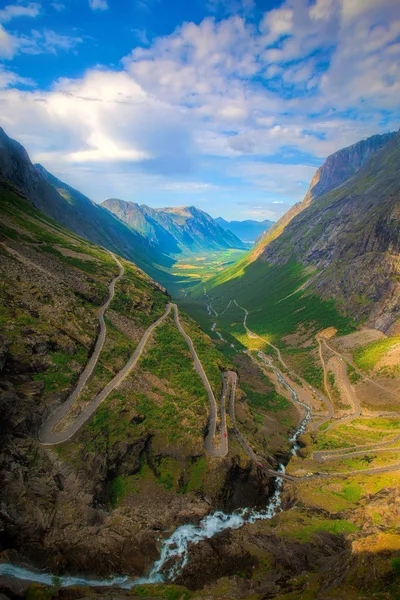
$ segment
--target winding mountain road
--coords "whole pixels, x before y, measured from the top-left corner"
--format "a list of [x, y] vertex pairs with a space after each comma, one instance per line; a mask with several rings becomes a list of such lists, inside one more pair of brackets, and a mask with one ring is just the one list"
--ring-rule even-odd
[[107, 398], [112, 391], [118, 387], [136, 365], [151, 334], [156, 327], [161, 324], [171, 311], [171, 304], [167, 304], [165, 313], [147, 329], [140, 341], [134, 353], [123, 368], [108, 384], [100, 393], [96, 395], [90, 403], [75, 420], [63, 432], [54, 432], [54, 428], [71, 407], [74, 401], [78, 396], [84, 384], [80, 386], [79, 392], [76, 393], [77, 387], [72, 393], [66, 402], [50, 415], [40, 429], [38, 435], [40, 442], [45, 445], [53, 445], [62, 443], [67, 441], [76, 434], [97, 409], [100, 404]]
[[54, 445], [64, 443], [74, 436], [94, 413], [102, 402], [117, 388], [137, 364], [141, 356], [145, 346], [155, 328], [161, 324], [173, 309], [175, 323], [179, 331], [184, 338], [192, 355], [195, 369], [199, 375], [207, 392], [210, 402], [210, 414], [209, 431], [204, 443], [205, 449], [211, 456], [221, 458], [228, 454], [228, 443], [225, 404], [226, 404], [227, 384], [224, 376], [220, 407], [220, 428], [219, 443], [216, 447], [214, 443], [216, 435], [218, 419], [218, 406], [210, 384], [201, 362], [197, 354], [192, 340], [182, 327], [179, 317], [178, 305], [171, 303], [167, 303], [165, 313], [146, 330], [132, 356], [123, 368], [89, 404], [67, 428], [60, 432], [55, 432], [54, 429], [71, 408], [86, 384], [97, 363], [105, 341], [106, 331], [104, 315], [113, 298], [115, 285], [124, 273], [124, 269], [112, 253], [114, 259], [120, 267], [120, 273], [109, 283], [109, 296], [106, 302], [98, 311], [98, 316], [100, 327], [100, 332], [97, 338], [94, 351], [87, 365], [81, 375], [76, 386], [64, 404], [57, 408], [42, 425], [38, 433], [39, 440], [44, 445]]
[[[346, 422], [353, 420], [361, 416], [361, 406], [348, 378], [347, 371], [347, 365], [340, 353], [334, 352], [339, 363], [339, 365], [341, 380], [347, 396], [354, 408], [354, 412], [329, 424], [326, 431]], [[334, 411], [333, 402], [330, 390], [329, 381], [328, 370], [323, 353], [323, 343], [329, 350], [333, 350], [326, 342], [325, 338], [318, 335], [316, 337], [319, 348], [319, 355], [324, 375], [324, 385], [330, 401], [332, 409], [332, 413], [330, 418], [318, 423], [318, 428], [325, 422], [332, 419], [334, 415]]]
[[216, 436], [218, 415], [218, 405], [208, 379], [201, 362], [195, 350], [193, 342], [190, 337], [183, 328], [180, 322], [178, 308], [176, 304], [171, 305], [174, 309], [174, 318], [176, 326], [185, 340], [191, 352], [194, 363], [195, 369], [201, 378], [208, 395], [210, 402], [210, 411], [209, 430], [204, 442], [204, 446], [206, 450], [211, 456], [221, 458], [227, 455], [228, 451], [228, 443], [226, 419], [225, 409], [226, 387], [225, 378], [223, 381], [223, 387], [221, 399], [220, 429], [219, 444], [218, 448], [214, 446], [214, 440]]
[[[328, 473], [315, 473], [311, 475], [295, 476], [270, 469], [263, 466], [238, 428], [235, 415], [235, 392], [237, 377], [235, 373], [229, 372], [232, 382], [229, 410], [235, 433], [238, 439], [249, 458], [253, 461], [269, 475], [291, 481], [301, 481], [307, 479], [342, 477], [349, 477], [361, 473], [365, 475], [388, 472], [400, 469], [400, 464], [396, 464], [355, 471]], [[324, 462], [328, 460], [333, 460], [338, 457], [348, 458], [354, 456], [361, 456], [367, 452], [381, 452], [398, 450], [391, 445], [400, 440], [400, 434], [389, 441], [333, 451], [326, 451], [314, 452], [311, 457], [318, 462]], [[328, 375], [322, 351], [322, 343], [326, 344], [327, 348], [339, 357], [342, 370], [344, 384], [355, 408], [355, 412], [348, 417], [343, 418], [332, 424], [329, 428], [346, 421], [361, 417], [361, 408], [357, 398], [347, 377], [347, 366], [345, 360], [339, 353], [329, 346], [324, 338], [318, 338], [320, 357], [324, 372], [324, 379], [327, 391], [329, 394]], [[259, 338], [275, 350], [282, 366], [293, 376], [297, 378], [308, 388], [312, 389], [309, 384], [290, 369], [283, 359], [279, 348], [249, 329], [247, 325], [248, 310], [238, 304], [236, 300], [231, 300], [223, 311], [219, 315], [211, 305], [212, 298], [206, 294], [211, 301], [207, 306], [209, 313], [213, 312], [217, 317], [223, 314], [233, 303], [244, 312], [243, 326], [250, 338]], [[312, 390], [319, 399], [325, 403], [328, 409], [328, 415], [319, 420], [312, 423], [311, 428], [314, 432], [323, 424], [330, 421], [334, 414], [334, 408], [331, 399], [318, 391]], [[352, 365], [363, 378], [395, 395], [400, 395], [390, 390], [368, 378]]]
[[[284, 360], [279, 348], [266, 339], [252, 331], [251, 331], [247, 325], [247, 319], [249, 315], [249, 310], [238, 304], [236, 300], [230, 300], [227, 306], [221, 314], [221, 315], [228, 309], [232, 302], [240, 309], [244, 312], [243, 325], [248, 336], [253, 339], [257, 338], [271, 347], [276, 353], [279, 361], [291, 376], [300, 380], [305, 390], [312, 389], [310, 385], [300, 376], [291, 369]], [[331, 420], [334, 414], [334, 408], [331, 399], [329, 399], [323, 394], [317, 390], [313, 390], [313, 393], [327, 406], [328, 414], [317, 421], [313, 421], [311, 424], [311, 430], [316, 431], [323, 424]], [[220, 316], [217, 313], [216, 316]]]
[[105, 341], [106, 333], [106, 327], [104, 319], [104, 315], [113, 299], [115, 291], [115, 286], [124, 274], [124, 269], [122, 265], [113, 253], [109, 252], [119, 267], [119, 272], [117, 276], [113, 278], [108, 287], [109, 293], [108, 298], [98, 311], [97, 315], [100, 329], [98, 336], [96, 340], [94, 350], [85, 368], [79, 378], [76, 386], [64, 404], [55, 410], [42, 425], [38, 433], [39, 440], [44, 444], [55, 443], [59, 443], [51, 441], [53, 436], [58, 434], [53, 434], [53, 429], [68, 411], [80, 394], [87, 382], [97, 364], [99, 357]]

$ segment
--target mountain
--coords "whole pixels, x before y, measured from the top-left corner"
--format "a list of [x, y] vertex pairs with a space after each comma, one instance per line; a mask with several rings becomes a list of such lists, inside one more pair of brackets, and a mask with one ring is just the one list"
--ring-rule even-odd
[[25, 149], [17, 142], [8, 137], [2, 128], [0, 128], [0, 176], [16, 185], [31, 203], [37, 208], [49, 216], [76, 233], [95, 243], [117, 252], [132, 261], [151, 275], [162, 279], [162, 272], [157, 266], [168, 267], [171, 263], [170, 259], [153, 247], [145, 237], [117, 219], [109, 212], [89, 199], [78, 191], [56, 178], [40, 165], [33, 165]]
[[255, 240], [275, 223], [269, 220], [259, 221], [254, 220], [232, 221], [227, 221], [219, 216], [215, 220], [223, 229], [228, 230], [235, 234], [240, 240], [246, 243], [254, 243]]
[[[302, 203], [294, 207], [268, 231], [250, 255], [209, 282], [215, 296], [221, 298], [221, 303], [232, 296], [246, 300], [248, 308], [266, 315], [271, 313], [268, 297], [275, 304], [281, 302], [278, 313], [288, 322], [288, 312], [284, 316], [285, 309], [292, 312], [293, 328], [306, 318], [312, 323], [314, 313], [307, 301], [308, 295], [312, 294], [328, 303], [334, 302], [336, 309], [361, 323], [389, 332], [396, 331], [399, 312], [400, 195], [400, 132], [370, 138], [333, 154], [317, 172]], [[274, 277], [280, 278], [286, 274], [281, 288], [274, 284]], [[302, 297], [302, 308], [293, 301]], [[268, 321], [262, 326], [268, 332]], [[286, 301], [279, 289], [290, 299]]]
[[230, 231], [226, 231], [209, 215], [203, 211], [193, 206], [155, 209], [142, 205], [113, 198], [103, 202], [102, 207], [106, 208], [124, 222], [147, 238], [154, 247], [158, 247], [168, 254], [174, 254], [186, 251], [197, 252], [230, 248], [244, 249], [245, 245]]
[[[379, 150], [397, 134], [394, 132], [381, 135], [375, 135], [367, 139], [340, 150], [327, 157], [322, 166], [318, 168], [312, 180], [309, 188], [302, 202], [294, 205], [276, 224], [273, 231], [279, 230], [283, 227], [298, 214], [310, 205], [312, 201], [322, 196], [328, 192], [341, 185], [356, 174], [363, 165]], [[266, 232], [255, 241], [260, 242], [270, 234]]]

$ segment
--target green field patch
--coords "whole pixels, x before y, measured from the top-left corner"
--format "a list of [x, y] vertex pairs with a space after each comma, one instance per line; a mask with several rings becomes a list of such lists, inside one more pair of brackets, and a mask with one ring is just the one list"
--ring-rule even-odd
[[266, 411], [277, 412], [291, 409], [291, 403], [283, 396], [274, 390], [274, 389], [266, 393], [260, 393], [253, 390], [248, 386], [242, 385], [242, 388], [246, 395], [250, 407], [262, 409]]
[[347, 371], [349, 380], [351, 384], [355, 384], [359, 382], [361, 378], [361, 376], [354, 367], [347, 362], [346, 363]]
[[[352, 425], [339, 425], [327, 431], [319, 430], [316, 436], [316, 440], [313, 450], [331, 450], [347, 448], [352, 448], [356, 446], [362, 446], [368, 444], [379, 443], [387, 440], [391, 437], [389, 432], [382, 431], [358, 429], [354, 426], [352, 421]], [[362, 423], [364, 419], [358, 421]]]
[[359, 426], [364, 426], [373, 429], [386, 429], [390, 430], [395, 429], [395, 430], [400, 429], [400, 418], [378, 417], [380, 418], [370, 418], [356, 419], [352, 421], [352, 425], [356, 427]]
[[86, 362], [88, 354], [86, 348], [80, 347], [73, 355], [57, 351], [49, 354], [50, 364], [46, 370], [33, 375], [33, 380], [44, 382], [44, 391], [45, 395], [62, 391], [66, 389], [70, 389], [77, 380], [82, 369]]
[[329, 472], [344, 472], [359, 471], [382, 467], [389, 467], [400, 463], [400, 448], [399, 451], [374, 452], [373, 450], [368, 450], [360, 456], [355, 457], [343, 458], [341, 460], [329, 461], [324, 464], [323, 470]]
[[110, 308], [132, 320], [136, 324], [144, 328], [148, 327], [165, 312], [165, 307], [167, 300], [166, 295], [159, 289], [150, 287], [148, 278], [126, 261], [122, 261], [125, 271], [124, 275], [118, 282], [115, 289], [115, 294], [110, 306]]
[[397, 345], [400, 344], [400, 336], [396, 336], [396, 337], [381, 339], [356, 349], [353, 355], [353, 359], [359, 369], [369, 372], [376, 366], [376, 364], [385, 357], [387, 353]]
[[333, 301], [325, 301], [312, 294], [306, 294], [299, 289], [307, 280], [311, 274], [306, 271], [303, 266], [291, 260], [285, 265], [273, 266], [261, 261], [256, 261], [246, 265], [241, 261], [209, 281], [207, 285], [208, 293], [214, 297], [214, 303], [218, 312], [224, 308], [231, 298], [235, 298], [238, 303], [249, 310], [248, 325], [250, 329], [261, 335], [266, 335], [274, 342], [278, 342], [280, 338], [295, 331], [301, 323], [315, 332], [330, 326], [335, 326], [338, 330], [340, 335], [350, 333], [352, 328], [348, 318], [337, 311]]
[[313, 536], [321, 532], [327, 532], [337, 535], [350, 534], [359, 530], [358, 526], [348, 520], [342, 519], [323, 519], [316, 516], [308, 516], [305, 512], [295, 509], [291, 511], [283, 513], [277, 518], [275, 517], [271, 522], [273, 529], [277, 529], [282, 536], [297, 540], [302, 543], [306, 543], [312, 541]]

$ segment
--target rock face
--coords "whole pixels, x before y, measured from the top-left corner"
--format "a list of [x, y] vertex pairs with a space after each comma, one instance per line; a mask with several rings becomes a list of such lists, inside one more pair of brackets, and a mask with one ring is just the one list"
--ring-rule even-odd
[[[353, 148], [348, 160], [353, 168], [361, 164], [354, 176], [330, 191], [324, 192], [338, 181], [333, 175], [337, 166], [340, 181], [350, 172], [345, 168], [348, 151], [327, 162], [330, 169], [321, 171], [319, 180], [306, 196], [305, 202], [308, 203], [285, 228], [282, 234], [262, 251], [259, 259], [280, 265], [292, 257], [306, 266], [318, 268], [318, 275], [309, 288], [324, 298], [334, 298], [349, 314], [373, 327], [387, 333], [394, 329], [400, 310], [399, 300], [400, 248], [400, 133], [382, 137], [378, 142], [385, 142], [380, 150], [374, 138]], [[316, 188], [323, 189], [322, 195], [315, 195]]]
[[123, 221], [149, 239], [154, 246], [163, 248], [165, 252], [173, 254], [185, 251], [195, 251], [214, 250], [230, 248], [236, 248], [241, 249], [245, 247], [241, 241], [230, 231], [226, 231], [208, 214], [194, 207], [185, 207], [157, 209], [117, 199], [108, 199], [101, 204]]
[[[373, 136], [346, 148], [342, 149], [327, 157], [322, 166], [318, 168], [312, 180], [306, 195], [302, 201], [294, 205], [275, 225], [271, 231], [279, 230], [284, 227], [296, 216], [309, 206], [313, 201], [341, 185], [356, 174], [360, 169], [369, 159], [392, 139], [396, 136], [395, 132]], [[262, 241], [271, 233], [267, 231], [257, 239], [257, 243]]]

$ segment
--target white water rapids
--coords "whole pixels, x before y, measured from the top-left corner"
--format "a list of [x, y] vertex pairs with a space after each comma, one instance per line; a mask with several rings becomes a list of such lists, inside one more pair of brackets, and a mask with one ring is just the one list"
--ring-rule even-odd
[[[284, 479], [277, 477], [275, 481], [275, 490], [266, 507], [260, 510], [245, 508], [227, 514], [219, 510], [203, 518], [198, 525], [182, 525], [175, 530], [170, 537], [162, 540], [159, 560], [155, 562], [148, 576], [134, 580], [128, 577], [118, 577], [107, 579], [91, 579], [83, 577], [73, 577], [67, 576], [57, 577], [57, 585], [66, 586], [78, 585], [83, 586], [116, 586], [128, 589], [140, 584], [149, 584], [167, 581], [172, 582], [188, 562], [190, 546], [211, 538], [223, 531], [229, 529], [237, 529], [247, 523], [270, 519], [281, 509], [281, 493]], [[299, 400], [296, 392], [284, 378], [265, 354], [259, 352], [257, 356], [273, 369], [281, 384], [285, 386], [291, 393], [293, 401], [302, 406], [305, 410], [306, 414], [299, 426], [289, 439], [292, 444], [291, 453], [295, 455], [299, 447], [296, 439], [305, 432], [307, 425], [311, 419], [311, 410], [309, 406]], [[54, 584], [54, 575], [7, 564], [0, 564], [0, 575], [8, 575], [18, 579], [27, 580], [49, 585]], [[207, 309], [210, 316], [213, 312], [218, 315], [209, 303]], [[285, 473], [285, 466], [281, 463], [277, 471]]]
[[[62, 576], [56, 579], [63, 586], [116, 586], [129, 589], [140, 584], [148, 584], [174, 580], [188, 562], [190, 545], [212, 537], [227, 529], [238, 529], [246, 523], [253, 523], [259, 520], [271, 519], [281, 509], [281, 494], [283, 483], [282, 478], [276, 478], [275, 490], [266, 507], [260, 510], [244, 508], [227, 515], [222, 511], [217, 511], [203, 518], [198, 525], [184, 525], [177, 528], [170, 537], [162, 541], [161, 551], [159, 560], [155, 562], [148, 577], [133, 580], [127, 577], [117, 577], [110, 579], [92, 579], [81, 577]], [[20, 579], [27, 580], [49, 585], [53, 584], [55, 578], [52, 574], [36, 571], [8, 564], [0, 564], [0, 575], [8, 575]], [[296, 440], [304, 431], [308, 422], [308, 414], [290, 439], [293, 443], [292, 452], [296, 452], [297, 445]], [[283, 473], [286, 469], [281, 463], [278, 470]]]

